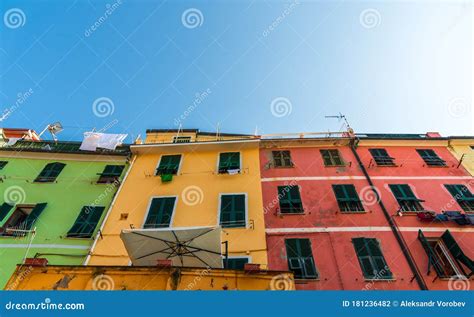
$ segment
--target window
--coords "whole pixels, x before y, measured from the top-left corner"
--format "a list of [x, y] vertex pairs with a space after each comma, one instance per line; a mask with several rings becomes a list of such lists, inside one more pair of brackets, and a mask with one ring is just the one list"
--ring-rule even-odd
[[352, 240], [363, 274], [366, 279], [392, 279], [392, 274], [384, 258], [378, 241], [374, 238], [353, 238]]
[[351, 212], [364, 211], [364, 208], [360, 200], [357, 192], [354, 185], [333, 185], [333, 190], [335, 194], [341, 212]]
[[125, 166], [123, 165], [106, 165], [102, 173], [99, 174], [100, 176], [97, 182], [98, 183], [103, 184], [107, 184], [117, 182], [123, 171]]
[[[465, 275], [470, 276], [474, 270], [474, 261], [467, 257], [457, 243], [454, 238], [448, 230], [445, 231], [441, 237], [428, 238], [424, 236], [423, 232], [419, 229], [418, 234], [418, 238], [422, 245], [428, 257], [428, 275], [433, 267], [438, 277], [443, 278], [448, 278], [456, 276], [461, 276]], [[460, 265], [464, 264], [471, 272], [469, 275], [466, 274], [463, 267]]]
[[145, 229], [150, 228], [163, 228], [170, 227], [171, 219], [173, 212], [175, 204], [176, 198], [174, 197], [160, 197], [158, 198], [153, 198], [152, 200], [144, 226]]
[[286, 250], [289, 270], [293, 272], [296, 279], [314, 279], [318, 278], [318, 274], [316, 270], [315, 264], [312, 253], [310, 239], [285, 239]]
[[1, 170], [7, 165], [8, 161], [0, 161], [0, 170]]
[[10, 204], [5, 202], [0, 207], [0, 223], [2, 222], [9, 213], [10, 211], [13, 207], [14, 206]]
[[334, 150], [320, 150], [325, 166], [342, 166], [345, 164], [344, 163], [337, 149], [332, 149]]
[[167, 174], [176, 175], [178, 172], [181, 160], [181, 155], [162, 155], [155, 175], [165, 175]]
[[394, 158], [390, 157], [386, 149], [368, 149], [371, 154], [374, 160], [378, 166], [394, 166]]
[[218, 172], [221, 173], [231, 173], [240, 172], [240, 153], [238, 152], [229, 152], [225, 153], [220, 153], [219, 158], [219, 163]]
[[104, 211], [105, 207], [91, 206], [84, 206], [81, 211], [71, 229], [67, 232], [67, 237], [82, 238], [91, 238], [98, 223]]
[[34, 181], [37, 182], [54, 182], [65, 166], [65, 164], [56, 162], [55, 163], [51, 163], [47, 164], [41, 172]]
[[417, 149], [418, 154], [419, 154], [428, 166], [446, 166], [446, 162], [439, 157], [432, 149]]
[[413, 192], [409, 186], [405, 184], [400, 184], [396, 185], [389, 185], [391, 190], [398, 202], [400, 206], [400, 210], [405, 212], [414, 211], [423, 211], [424, 209], [421, 203], [423, 200], [418, 199]]
[[464, 185], [445, 185], [445, 186], [450, 193], [458, 203], [464, 211], [468, 211], [469, 212], [474, 211], [474, 197], [468, 188]]
[[226, 194], [220, 196], [220, 224], [223, 228], [227, 228], [246, 227], [246, 198], [245, 194]]
[[175, 143], [190, 143], [191, 141], [191, 137], [189, 136], [174, 136], [172, 142]]
[[303, 213], [304, 211], [300, 194], [299, 187], [297, 186], [278, 186], [278, 196], [280, 209], [280, 213]]
[[293, 163], [291, 159], [290, 151], [272, 151], [273, 165], [275, 167], [293, 167]]
[[[41, 203], [34, 205], [17, 205], [14, 211], [6, 221], [0, 229], [0, 234], [4, 236], [23, 236], [29, 231], [30, 231], [40, 215], [46, 207], [46, 203]], [[7, 211], [4, 217], [9, 213]]]
[[228, 257], [227, 262], [225, 258], [223, 259], [224, 269], [241, 270], [243, 270], [246, 263], [247, 264], [249, 261], [249, 259], [245, 257], [246, 258], [229, 258]]

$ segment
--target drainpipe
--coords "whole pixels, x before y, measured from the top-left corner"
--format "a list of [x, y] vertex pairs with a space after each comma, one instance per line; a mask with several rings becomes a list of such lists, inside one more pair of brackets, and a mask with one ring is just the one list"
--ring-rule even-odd
[[356, 150], [356, 139], [352, 138], [350, 142], [350, 147], [355, 157], [360, 168], [361, 169], [377, 199], [378, 203], [382, 210], [385, 217], [391, 228], [394, 235], [402, 251], [419, 286], [421, 290], [428, 290], [425, 282], [422, 277], [410, 252], [395, 222], [390, 215], [382, 201], [381, 198], [372, 181]]

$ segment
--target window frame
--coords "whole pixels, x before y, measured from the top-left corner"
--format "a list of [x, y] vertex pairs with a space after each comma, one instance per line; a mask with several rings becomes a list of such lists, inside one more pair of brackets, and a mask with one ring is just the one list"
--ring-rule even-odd
[[[362, 274], [365, 280], [378, 281], [387, 281], [394, 280], [393, 272], [391, 270], [385, 258], [383, 250], [379, 239], [375, 238], [360, 237], [356, 237], [351, 239], [354, 249], [356, 255], [361, 269]], [[371, 266], [375, 271], [376, 267], [378, 269], [377, 274], [371, 273], [374, 275], [367, 275], [364, 269], [364, 265], [361, 258], [367, 258]], [[386, 270], [385, 268], [388, 268], [388, 273], [387, 277], [377, 277], [380, 271], [380, 269], [376, 264], [375, 257], [380, 258], [385, 266], [381, 270]], [[360, 250], [357, 249], [355, 242], [356, 239], [363, 239], [364, 245], [364, 251], [369, 255], [359, 255]], [[379, 251], [380, 255], [374, 255], [369, 245], [370, 241], [375, 241], [375, 244]]]
[[[416, 151], [421, 158], [424, 162], [426, 166], [431, 167], [447, 167], [447, 162], [440, 157], [437, 152], [430, 148], [428, 149], [416, 149]], [[424, 156], [420, 153], [422, 152], [427, 152], [425, 151], [431, 151], [434, 155], [433, 157], [432, 155]]]
[[181, 153], [174, 153], [170, 154], [162, 154], [159, 159], [154, 171], [154, 176], [161, 176], [161, 174], [158, 174], [158, 169], [164, 156], [175, 156], [179, 155], [180, 157], [178, 168], [175, 174], [171, 174], [174, 175], [179, 175], [181, 171], [182, 161], [183, 163], [183, 156], [185, 156]]
[[[32, 227], [47, 207], [47, 203], [38, 203], [34, 204], [19, 204], [12, 206], [12, 210], [9, 211], [2, 220], [2, 224], [1, 228], [0, 237], [22, 237], [26, 235], [28, 230], [29, 232]], [[20, 223], [15, 226], [9, 225], [7, 228], [6, 226], [10, 221], [15, 214], [16, 213], [23, 213], [24, 218]], [[33, 219], [28, 229], [27, 226], [26, 222], [28, 218], [39, 205], [43, 206], [34, 220]], [[26, 208], [31, 209], [27, 214], [20, 208]], [[13, 229], [13, 234], [5, 234], [9, 229]]]
[[[304, 214], [305, 212], [303, 201], [301, 194], [301, 189], [299, 185], [294, 185], [292, 186], [288, 185], [285, 185], [281, 186], [277, 186], [277, 196], [278, 202], [279, 214], [287, 215], [298, 214]], [[295, 188], [295, 186], [298, 190], [298, 194], [301, 205], [301, 209], [295, 209], [295, 211], [286, 211], [284, 212], [282, 207], [281, 204], [281, 198], [287, 198], [285, 197], [280, 197], [280, 189], [283, 188]], [[290, 193], [290, 190], [288, 190], [287, 193]]]
[[6, 168], [4, 167], [8, 165], [9, 161], [0, 160], [0, 170], [4, 170], [2, 169]]
[[[173, 136], [172, 139], [172, 143], [174, 144], [191, 143], [192, 139], [192, 137], [190, 136]], [[181, 137], [181, 142], [178, 142], [178, 141]], [[183, 141], [184, 140], [186, 141]]]
[[[170, 195], [166, 196], [154, 196], [150, 197], [149, 201], [144, 218], [142, 222], [141, 228], [144, 229], [152, 229], [169, 228], [173, 228], [173, 224], [177, 206], [178, 202], [178, 196], [176, 195]], [[154, 199], [158, 199], [160, 198], [173, 198], [175, 199], [172, 212], [171, 215], [169, 225], [168, 227], [145, 228], [146, 222], [149, 214], [151, 210], [152, 203]]]
[[[364, 205], [354, 184], [332, 184], [332, 187], [334, 195], [338, 204], [339, 210], [342, 213], [365, 213], [366, 211]], [[345, 195], [345, 198], [338, 199], [336, 191], [336, 187], [341, 187]], [[356, 197], [351, 199], [349, 193], [346, 189], [347, 186], [353, 189]], [[350, 209], [351, 205], [352, 206], [351, 203], [355, 204], [358, 210]]]
[[[395, 163], [395, 158], [391, 157], [388, 152], [386, 148], [369, 148], [368, 150], [372, 157], [372, 158], [377, 166], [384, 167], [390, 167], [397, 166]], [[385, 152], [386, 155], [375, 155], [374, 151], [380, 151]]]
[[[107, 164], [106, 166], [105, 164], [103, 171], [100, 173], [98, 173], [99, 177], [96, 183], [99, 184], [112, 184], [118, 181], [122, 175], [126, 167], [126, 165], [111, 164]], [[110, 166], [118, 167], [122, 167], [122, 169], [119, 175], [115, 176], [104, 176], [106, 168]], [[108, 181], [108, 180], [112, 180], [113, 181]]]
[[[66, 234], [66, 238], [77, 239], [90, 239], [95, 236], [95, 232], [97, 231], [102, 219], [103, 219], [106, 208], [105, 206], [83, 206], [81, 209], [74, 222]], [[100, 216], [97, 221], [93, 229], [90, 233], [90, 235], [79, 235], [78, 231], [75, 235], [70, 235], [70, 231], [74, 228], [75, 225], [82, 213], [83, 209], [85, 209], [86, 208], [94, 208], [94, 212], [96, 207], [97, 208], [103, 208], [100, 212]]]
[[[293, 272], [294, 276], [296, 280], [319, 280], [320, 275], [314, 258], [313, 252], [312, 243], [310, 238], [284, 238], [285, 249], [288, 268], [289, 271]], [[296, 257], [289, 257], [288, 247], [287, 240], [304, 240], [308, 241], [309, 247], [310, 253], [311, 251], [311, 256], [307, 256], [305, 257], [300, 254]], [[291, 259], [296, 259], [301, 268], [303, 275], [298, 277], [292, 268]], [[311, 263], [313, 267], [315, 275], [308, 275], [306, 268], [306, 259], [308, 259], [311, 258]], [[298, 252], [293, 252], [296, 253]]]
[[239, 170], [238, 174], [242, 174], [242, 166], [243, 156], [241, 151], [226, 151], [224, 152], [219, 152], [217, 155], [217, 168], [216, 166], [217, 174], [220, 175], [229, 175], [228, 172], [229, 169], [228, 169], [224, 172], [220, 172], [220, 166], [221, 154], [232, 153], [239, 153]]
[[[67, 164], [60, 162], [49, 162], [51, 163], [47, 163], [40, 172], [35, 178], [33, 182], [36, 183], [53, 183], [57, 182], [57, 178], [60, 176]], [[57, 164], [62, 166], [62, 167], [58, 174], [53, 178], [49, 176], [48, 177], [42, 176], [41, 175], [46, 168], [50, 165], [54, 165], [52, 164]]]
[[[248, 262], [244, 264], [252, 263], [251, 258], [252, 260], [251, 256], [228, 256], [228, 260], [237, 259], [246, 259], [247, 261]], [[234, 270], [242, 270], [245, 268], [239, 269], [235, 269], [225, 268], [225, 256], [222, 256], [223, 269]]]
[[[403, 213], [415, 213], [422, 212], [426, 211], [425, 207], [421, 204], [425, 201], [423, 200], [418, 198], [413, 190], [409, 184], [388, 184], [389, 188], [390, 189], [393, 196], [397, 202], [399, 206], [399, 211]], [[399, 189], [401, 185], [402, 186], [406, 186], [410, 191], [413, 195], [413, 197], [408, 197], [405, 199], [399, 199], [395, 194], [394, 189], [393, 191], [393, 186], [398, 186]], [[415, 209], [406, 209], [405, 207], [409, 205], [410, 204], [416, 207]], [[406, 203], [406, 206], [401, 203]]]
[[[320, 149], [320, 154], [322, 158], [323, 163], [325, 167], [345, 167], [346, 165], [346, 163], [339, 149]], [[334, 157], [331, 153], [335, 151], [337, 151], [337, 155], [341, 163], [340, 164], [336, 164]], [[327, 164], [326, 160], [325, 159], [324, 152], [330, 153], [329, 154], [329, 158], [331, 162], [331, 164]]]
[[[271, 151], [272, 159], [272, 164], [274, 168], [292, 168], [294, 167], [294, 163], [291, 155], [291, 151], [289, 150], [273, 150]], [[287, 152], [288, 154], [289, 161], [289, 165], [277, 165], [276, 162], [275, 157], [275, 153], [284, 153]], [[281, 161], [285, 163], [284, 156], [285, 155], [281, 155]]]
[[[239, 193], [219, 193], [218, 200], [219, 198], [218, 205], [217, 222], [218, 226], [219, 226], [225, 230], [228, 229], [247, 229], [249, 228], [248, 207], [248, 193], [241, 192]], [[245, 220], [245, 225], [236, 227], [232, 226], [222, 226], [221, 221], [221, 214], [222, 200], [222, 196], [231, 196], [234, 195], [244, 195], [244, 199], [245, 213], [244, 212], [245, 217], [244, 222]]]
[[[444, 186], [448, 192], [458, 204], [464, 212], [469, 213], [474, 213], [474, 196], [469, 188], [469, 187], [464, 184], [444, 184]], [[462, 189], [456, 190], [456, 187], [463, 187], [467, 190], [465, 192], [470, 193], [468, 194], [472, 197], [466, 197], [465, 195], [461, 194], [462, 197], [457, 197], [458, 194], [463, 192], [463, 190]], [[457, 190], [457, 194], [454, 194], [449, 188], [453, 188], [453, 191]], [[467, 198], [468, 199], [463, 199], [463, 198]], [[468, 198], [472, 198], [472, 200], [470, 199]]]

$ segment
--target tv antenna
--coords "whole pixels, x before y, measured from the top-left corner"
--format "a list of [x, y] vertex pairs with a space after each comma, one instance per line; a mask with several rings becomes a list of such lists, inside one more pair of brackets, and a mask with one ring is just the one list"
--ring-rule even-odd
[[63, 131], [63, 127], [61, 123], [60, 122], [56, 122], [52, 124], [48, 124], [44, 130], [39, 134], [39, 138], [40, 137], [48, 130], [52, 136], [54, 141], [57, 142], [58, 140], [56, 134], [62, 131]]
[[335, 115], [325, 116], [325, 118], [335, 118], [339, 120], [339, 121], [343, 120], [345, 125], [346, 125], [348, 131], [353, 131], [353, 130], [350, 125], [348, 121], [346, 116], [344, 114], [340, 113], [338, 114], [340, 115]]

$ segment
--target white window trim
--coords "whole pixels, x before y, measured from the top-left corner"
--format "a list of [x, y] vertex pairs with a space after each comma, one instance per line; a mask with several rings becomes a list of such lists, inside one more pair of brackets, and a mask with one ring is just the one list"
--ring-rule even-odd
[[[242, 162], [243, 160], [242, 156], [243, 156], [241, 151], [226, 151], [222, 152], [219, 152], [217, 155], [216, 173], [216, 174], [220, 174], [219, 171], [220, 159], [220, 155], [226, 153], [239, 153], [239, 173], [237, 174], [242, 174], [243, 172]], [[222, 174], [226, 175], [223, 173], [222, 173]]]
[[160, 198], [175, 198], [175, 202], [173, 208], [170, 221], [169, 228], [173, 228], [173, 224], [176, 211], [176, 209], [178, 201], [178, 197], [177, 195], [174, 195], [170, 196], [153, 196], [151, 197], [147, 206], [147, 210], [143, 219], [142, 224], [140, 228], [143, 229], [147, 218], [150, 211], [150, 209], [153, 199]]
[[446, 246], [442, 240], [443, 239], [437, 238], [427, 238], [427, 241], [430, 242], [435, 241], [437, 245], [439, 245], [441, 250], [455, 272], [457, 277], [458, 276], [464, 276], [460, 270], [458, 268], [455, 261], [452, 257]]
[[240, 192], [242, 193], [219, 193], [219, 197], [217, 217], [217, 225], [220, 226], [221, 207], [222, 201], [222, 196], [227, 195], [244, 195], [245, 197], [245, 226], [243, 227], [234, 227], [236, 228], [230, 227], [225, 227], [221, 228], [224, 230], [233, 229], [249, 229], [248, 212], [248, 193], [244, 193]]
[[169, 156], [176, 155], [180, 155], [180, 160], [177, 173], [176, 176], [177, 176], [180, 174], [182, 165], [183, 157], [184, 155], [181, 153], [172, 153], [168, 154], [162, 154], [159, 159], [157, 164], [153, 172], [154, 177], [155, 176], [160, 176], [156, 174], [156, 172], [161, 162], [163, 156]]

